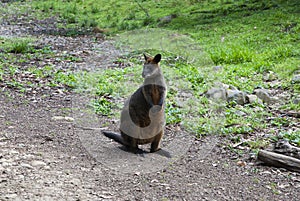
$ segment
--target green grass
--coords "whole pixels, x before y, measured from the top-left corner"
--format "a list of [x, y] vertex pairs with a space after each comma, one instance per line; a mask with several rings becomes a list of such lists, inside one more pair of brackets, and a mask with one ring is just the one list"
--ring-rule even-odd
[[[215, 65], [225, 65], [227, 70], [225, 74], [223, 81], [232, 84], [232, 69], [234, 68], [236, 75], [245, 78], [249, 83], [246, 90], [251, 90], [259, 84], [259, 80], [251, 83], [253, 74], [274, 71], [282, 79], [286, 78], [285, 74], [289, 74], [299, 66], [295, 65], [292, 67], [283, 69], [281, 66], [287, 64], [286, 60], [292, 60], [299, 63], [300, 51], [299, 34], [300, 28], [298, 7], [299, 3], [296, 1], [266, 1], [262, 2], [253, 0], [249, 1], [203, 1], [199, 2], [193, 1], [183, 1], [173, 0], [157, 2], [151, 1], [130, 1], [130, 2], [110, 0], [111, 1], [95, 1], [91, 0], [83, 1], [78, 0], [65, 2], [59, 1], [33, 1], [34, 8], [41, 9], [44, 15], [58, 13], [62, 19], [68, 20], [67, 26], [80, 27], [85, 24], [89, 27], [97, 26], [109, 30], [111, 34], [147, 27], [157, 27], [159, 24], [158, 20], [162, 17], [172, 14], [177, 14], [177, 18], [161, 27], [170, 30], [175, 30], [184, 34], [188, 34], [199, 43], [204, 50], [209, 54]], [[242, 86], [241, 80], [233, 84]], [[70, 15], [74, 20], [69, 21]], [[143, 7], [141, 8], [137, 2]], [[110, 5], [114, 5], [113, 9]], [[86, 21], [93, 21], [93, 23]]]
[[281, 137], [299, 146], [300, 146], [300, 130], [297, 130], [293, 131], [281, 132], [280, 135]]
[[[54, 65], [48, 65], [36, 66], [33, 61], [41, 61], [53, 57], [53, 53], [49, 46], [39, 47], [34, 45], [36, 39], [32, 38], [0, 38], [1, 43], [0, 48], [0, 81], [7, 85], [8, 87], [17, 89], [19, 92], [24, 93], [29, 90], [42, 87], [44, 85], [53, 87], [63, 85], [72, 88], [74, 87], [76, 81], [73, 72], [68, 72], [64, 70], [60, 70], [56, 69]], [[78, 61], [78, 59], [68, 55], [62, 55], [61, 61], [62, 60]], [[44, 80], [43, 84], [39, 83]]]
[[22, 54], [27, 53], [31, 53], [35, 50], [34, 49], [32, 45], [32, 39], [28, 38], [5, 38], [1, 39], [0, 37], [1, 44], [0, 48], [3, 52], [19, 54], [22, 53]]
[[[121, 58], [119, 62], [132, 62], [133, 66], [100, 71], [96, 74], [85, 72], [74, 74], [70, 72], [55, 72], [54, 79], [74, 88], [79, 91], [87, 91], [99, 97], [93, 101], [97, 114], [108, 115], [115, 114], [115, 111], [120, 110], [122, 103], [142, 82], [141, 74], [141, 53], [146, 52], [153, 54], [159, 52], [163, 53], [162, 67], [169, 87], [168, 101], [166, 111], [169, 124], [182, 124], [189, 130], [198, 135], [220, 132], [225, 135], [250, 135], [255, 132], [262, 132], [273, 129], [277, 129], [276, 133], [287, 131], [286, 124], [293, 125], [293, 122], [277, 119], [266, 121], [273, 114], [266, 106], [257, 104], [247, 105], [241, 108], [233, 104], [215, 105], [201, 95], [206, 90], [216, 81], [234, 86], [248, 93], [252, 93], [255, 88], [259, 87], [270, 88], [275, 87], [269, 82], [264, 81], [264, 76], [270, 74], [280, 83], [276, 88], [283, 89], [296, 96], [300, 94], [300, 85], [290, 83], [294, 72], [300, 69], [300, 3], [296, 1], [268, 0], [264, 1], [250, 0], [246, 1], [220, 0], [208, 1], [180, 0], [154, 1], [150, 0], [136, 1], [99, 0], [41, 1], [34, 0], [29, 2], [39, 19], [57, 15], [61, 22], [59, 26], [69, 30], [69, 35], [75, 35], [85, 29], [88, 34], [92, 28], [97, 27], [108, 30], [106, 34], [118, 41], [121, 49], [126, 44], [131, 47], [128, 55]], [[29, 43], [10, 44], [10, 49], [5, 49], [6, 52], [30, 53], [32, 49]], [[299, 106], [287, 101], [277, 109], [285, 110], [299, 110]], [[158, 19], [175, 13], [177, 17], [168, 23], [163, 23]], [[163, 35], [167, 39], [162, 48], [156, 43], [158, 35]], [[248, 145], [255, 148], [266, 141], [258, 139]], [[0, 67], [0, 81], [8, 68]], [[299, 136], [299, 131], [289, 134], [294, 137], [288, 137], [291, 141]], [[222, 66], [222, 70], [215, 72], [211, 69], [215, 65]], [[80, 58], [70, 58], [66, 55], [62, 58], [76, 61]], [[151, 28], [160, 28], [148, 33], [139, 30], [151, 30]], [[191, 44], [198, 47], [198, 51], [193, 51]], [[220, 109], [225, 111], [223, 116], [218, 113]], [[192, 94], [185, 97], [181, 97], [182, 93]], [[13, 67], [8, 72], [15, 73]], [[44, 72], [35, 72], [40, 76]], [[245, 115], [239, 115], [241, 110]], [[184, 47], [182, 43], [189, 44]]]

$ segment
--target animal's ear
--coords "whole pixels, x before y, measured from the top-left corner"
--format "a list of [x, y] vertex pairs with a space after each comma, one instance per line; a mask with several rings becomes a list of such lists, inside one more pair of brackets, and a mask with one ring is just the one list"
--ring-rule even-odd
[[161, 54], [157, 54], [154, 58], [153, 60], [155, 63], [159, 63], [161, 59]]
[[143, 56], [144, 54], [145, 61], [147, 61], [149, 57], [144, 53]]

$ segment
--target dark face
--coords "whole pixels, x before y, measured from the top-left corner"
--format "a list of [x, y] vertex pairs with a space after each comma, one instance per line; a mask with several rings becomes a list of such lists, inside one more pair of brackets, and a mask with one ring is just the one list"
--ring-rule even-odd
[[142, 77], [144, 78], [148, 78], [153, 77], [158, 73], [159, 68], [158, 64], [149, 63], [145, 63], [143, 67]]
[[161, 57], [161, 55], [159, 54], [154, 57], [154, 58], [146, 56], [147, 55], [144, 55], [145, 59], [145, 64], [144, 62], [142, 76], [143, 78], [147, 78], [154, 77], [159, 71], [159, 66], [158, 62], [159, 64]]

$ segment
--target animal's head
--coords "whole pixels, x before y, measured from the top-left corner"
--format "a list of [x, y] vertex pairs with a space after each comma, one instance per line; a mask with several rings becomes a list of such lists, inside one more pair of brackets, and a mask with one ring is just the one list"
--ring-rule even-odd
[[161, 54], [157, 54], [154, 58], [152, 57], [146, 56], [144, 53], [145, 62], [143, 66], [143, 70], [142, 75], [143, 78], [149, 78], [154, 77], [160, 73], [159, 63], [161, 59]]

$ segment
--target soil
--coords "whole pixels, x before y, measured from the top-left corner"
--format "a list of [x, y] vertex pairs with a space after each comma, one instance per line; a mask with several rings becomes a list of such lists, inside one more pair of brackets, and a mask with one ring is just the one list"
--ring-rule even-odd
[[[134, 155], [123, 150], [121, 146], [102, 136], [100, 126], [104, 121], [109, 123], [108, 129], [117, 130], [117, 124], [114, 119], [100, 118], [93, 114], [88, 106], [89, 95], [76, 93], [61, 86], [46, 88], [39, 88], [35, 92], [21, 93], [15, 89], [1, 83], [0, 106], [0, 200], [296, 200], [300, 198], [300, 175], [286, 170], [258, 165], [253, 158], [240, 156], [226, 148], [225, 138], [210, 136], [198, 139], [175, 126], [166, 128], [166, 134], [163, 148], [171, 152], [173, 157], [169, 159], [156, 154]], [[78, 62], [50, 60], [46, 61], [60, 68], [65, 69], [93, 71], [105, 67], [116, 67], [114, 61], [119, 55], [112, 42], [104, 39], [96, 40], [94, 34], [71, 37], [47, 34], [56, 31], [55, 19], [35, 20], [29, 16], [18, 16], [14, 13], [7, 12], [6, 17], [1, 20], [0, 37], [11, 37], [32, 36], [37, 38], [37, 45], [51, 45], [57, 56], [63, 53], [74, 54], [82, 59]], [[39, 62], [32, 63], [39, 66]]]

